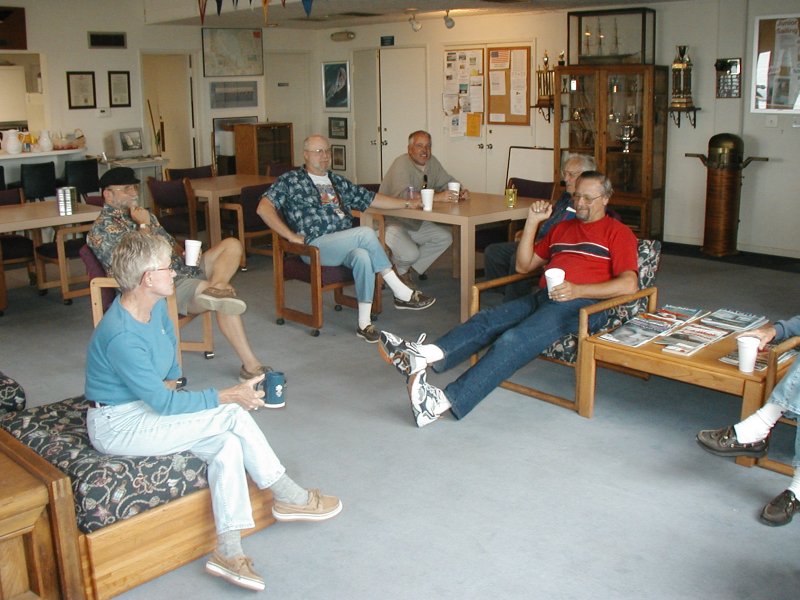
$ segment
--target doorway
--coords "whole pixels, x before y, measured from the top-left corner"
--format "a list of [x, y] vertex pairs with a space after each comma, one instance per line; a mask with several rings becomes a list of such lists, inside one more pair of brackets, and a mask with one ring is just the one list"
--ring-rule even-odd
[[271, 122], [292, 122], [293, 140], [293, 165], [303, 165], [302, 141], [310, 134], [309, 116], [311, 112], [309, 101], [311, 94], [309, 87], [310, 54], [302, 52], [265, 53], [265, 102], [267, 120]]
[[159, 151], [156, 141], [157, 135], [162, 137], [162, 148], [160, 154], [175, 168], [184, 168], [198, 166], [197, 157], [201, 155], [195, 132], [195, 111], [192, 91], [191, 54], [142, 54], [142, 83], [144, 102], [144, 130], [149, 132], [150, 154], [157, 155]]

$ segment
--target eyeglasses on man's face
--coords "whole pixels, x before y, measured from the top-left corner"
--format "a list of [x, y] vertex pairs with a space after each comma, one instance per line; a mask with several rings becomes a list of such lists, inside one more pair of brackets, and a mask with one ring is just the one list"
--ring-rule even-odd
[[331, 148], [325, 148], [321, 149], [310, 149], [305, 151], [307, 152], [314, 156], [330, 155], [331, 153]]
[[129, 184], [131, 185], [117, 186], [110, 186], [107, 188], [113, 191], [111, 192], [115, 192], [125, 193], [129, 195], [138, 194], [139, 188], [139, 184]]
[[574, 202], [578, 202], [581, 201], [587, 204], [591, 204], [594, 201], [599, 198], [604, 197], [604, 194], [600, 194], [596, 196], [592, 197], [588, 196], [584, 194], [574, 194], [573, 197]]

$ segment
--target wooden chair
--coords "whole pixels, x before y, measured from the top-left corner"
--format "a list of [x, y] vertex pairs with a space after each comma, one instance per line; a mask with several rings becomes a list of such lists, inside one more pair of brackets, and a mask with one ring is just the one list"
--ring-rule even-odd
[[[54, 241], [41, 244], [35, 248], [37, 287], [40, 295], [46, 295], [49, 289], [58, 287], [61, 291], [62, 300], [65, 305], [71, 305], [73, 298], [89, 295], [89, 286], [74, 288], [73, 286], [87, 283], [89, 279], [87, 275], [72, 275], [69, 261], [80, 258], [80, 249], [85, 243], [85, 235], [92, 227], [91, 223], [77, 225], [63, 226], [56, 229]], [[57, 280], [48, 280], [46, 264], [57, 264], [59, 276]]]
[[[15, 268], [21, 266], [26, 266], [31, 285], [36, 284], [35, 257], [33, 240], [29, 236], [13, 233], [0, 235], [0, 262], [2, 266], [0, 274], [0, 286], [5, 287], [5, 267]], [[24, 197], [20, 188], [6, 190], [0, 188], [0, 206], [24, 203]]]
[[[239, 198], [231, 198], [229, 202], [221, 203], [220, 208], [224, 208], [232, 212], [234, 219], [232, 223], [232, 228], [241, 243], [244, 250], [240, 267], [241, 271], [246, 271], [246, 254], [257, 254], [269, 256], [273, 256], [272, 239], [272, 232], [256, 211], [262, 195], [272, 184], [260, 184], [253, 186], [242, 187]], [[255, 245], [255, 240], [266, 238], [268, 244], [259, 246]]]
[[198, 203], [188, 177], [180, 180], [162, 181], [148, 176], [147, 183], [153, 202], [153, 211], [164, 229], [177, 239], [198, 239], [198, 231], [206, 229], [208, 221], [207, 204], [205, 210], [198, 208]]
[[[323, 324], [322, 292], [333, 290], [335, 303], [334, 309], [340, 312], [342, 305], [357, 309], [357, 298], [344, 294], [343, 289], [354, 284], [352, 271], [345, 267], [327, 267], [321, 265], [319, 249], [313, 246], [289, 242], [272, 231], [273, 247], [273, 272], [275, 292], [276, 320], [277, 325], [283, 325], [287, 319], [312, 328], [311, 336], [318, 337]], [[288, 307], [286, 303], [285, 284], [289, 280], [298, 280], [311, 284], [311, 313]], [[381, 314], [381, 298], [382, 276], [376, 275], [373, 309], [374, 314]], [[385, 237], [384, 220], [376, 219], [379, 226], [379, 238], [383, 244]], [[310, 264], [304, 263], [300, 256], [309, 257]]]
[[[657, 297], [657, 289], [653, 287], [660, 259], [661, 242], [656, 240], [638, 240], [639, 289], [636, 293], [601, 301], [581, 309], [579, 315], [577, 331], [560, 338], [543, 351], [540, 358], [575, 368], [578, 361], [582, 340], [597, 332], [615, 328], [641, 312], [651, 312], [656, 309]], [[508, 380], [500, 383], [501, 387], [573, 410], [585, 418], [592, 418], [593, 406], [580, 405], [578, 398], [572, 399], [563, 398], [535, 388]], [[470, 317], [480, 311], [480, 296], [481, 292], [521, 280], [541, 276], [540, 272], [512, 275], [476, 284], [472, 288], [470, 303]], [[607, 312], [607, 321], [595, 331], [589, 331], [589, 316], [603, 311]], [[645, 375], [631, 370], [619, 369], [627, 373], [645, 377]], [[471, 364], [475, 364], [479, 358], [475, 354], [471, 359]], [[576, 369], [576, 379], [581, 375]]]
[[[179, 315], [174, 294], [167, 300], [170, 305], [170, 316], [176, 324], [176, 332], [180, 352], [186, 351], [203, 352], [206, 359], [214, 358], [212, 321], [210, 312], [206, 311], [198, 315]], [[102, 265], [87, 244], [80, 249], [80, 256], [86, 266], [87, 274], [90, 279], [90, 286], [91, 304], [94, 327], [113, 302], [118, 284], [114, 278], [107, 277]], [[197, 341], [183, 340], [179, 333], [180, 329], [192, 321], [196, 317], [201, 317], [203, 321], [203, 335], [201, 340]], [[174, 304], [174, 317], [172, 312]]]

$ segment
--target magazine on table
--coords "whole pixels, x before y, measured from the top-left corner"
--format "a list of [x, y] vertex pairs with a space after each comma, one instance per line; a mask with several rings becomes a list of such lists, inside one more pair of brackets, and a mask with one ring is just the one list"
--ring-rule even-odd
[[[769, 352], [776, 344], [771, 343], [766, 345], [764, 349], [758, 351], [755, 366], [755, 371], [765, 371], [768, 365], [767, 361]], [[736, 349], [719, 359], [722, 362], [736, 366], [739, 364], [738, 355], [738, 349]], [[777, 363], [780, 365], [798, 354], [798, 349], [789, 349], [778, 356]]]
[[689, 323], [681, 328], [657, 340], [656, 343], [665, 345], [663, 351], [687, 356], [693, 354], [702, 348], [728, 335], [730, 331], [709, 326], [698, 323]]
[[655, 311], [654, 316], [671, 321], [678, 324], [689, 322], [706, 315], [710, 312], [700, 308], [685, 307], [669, 304], [667, 304]]
[[611, 341], [633, 347], [638, 347], [669, 331], [675, 327], [675, 323], [671, 321], [660, 318], [650, 314], [644, 313], [634, 317], [612, 331], [600, 335], [600, 339]]
[[768, 321], [765, 316], [756, 314], [721, 308], [701, 318], [701, 322], [712, 326], [734, 331], [742, 331], [758, 327], [764, 324]]

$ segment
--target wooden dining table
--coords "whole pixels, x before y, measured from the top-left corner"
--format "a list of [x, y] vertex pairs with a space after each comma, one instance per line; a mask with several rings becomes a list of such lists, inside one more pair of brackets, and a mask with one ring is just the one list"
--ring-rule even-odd
[[475, 232], [479, 225], [498, 223], [511, 220], [525, 219], [531, 204], [538, 199], [519, 197], [514, 208], [507, 208], [504, 195], [470, 192], [470, 199], [456, 203], [434, 203], [432, 211], [425, 211], [416, 208], [390, 209], [380, 209], [373, 206], [363, 213], [362, 221], [367, 227], [372, 225], [371, 213], [453, 225], [458, 229], [458, 238], [453, 248], [454, 273], [460, 280], [460, 317], [462, 322], [467, 320], [469, 313], [469, 299], [470, 291], [475, 281]]
[[274, 182], [276, 177], [248, 174], [235, 174], [193, 179], [189, 180], [196, 197], [207, 201], [209, 206], [209, 220], [208, 229], [210, 247], [218, 244], [221, 240], [220, 199], [231, 196], [238, 196], [242, 188], [257, 185]]
[[[31, 230], [35, 246], [41, 245], [41, 228], [93, 222], [100, 213], [100, 208], [96, 206], [78, 203], [73, 207], [72, 214], [66, 215], [59, 215], [58, 200], [48, 200], [40, 202], [29, 202], [24, 204], [0, 206], [0, 234]], [[2, 255], [0, 250], [0, 313], [7, 308], [7, 292], [4, 269], [2, 262]]]

